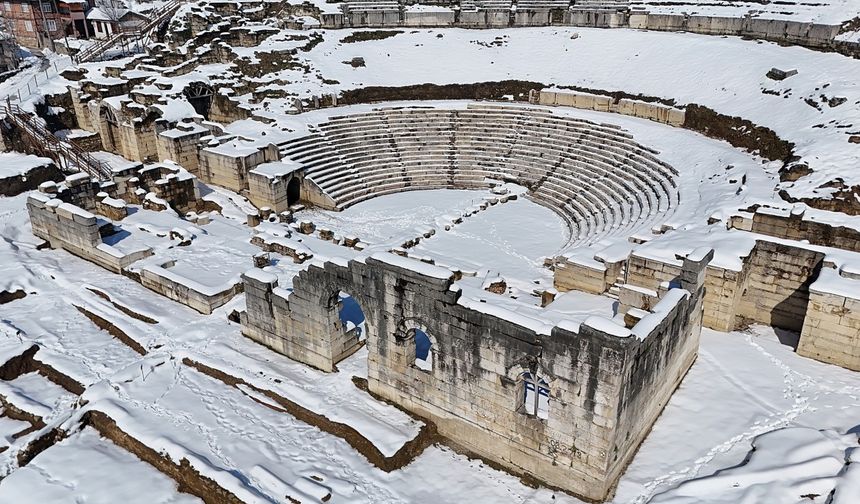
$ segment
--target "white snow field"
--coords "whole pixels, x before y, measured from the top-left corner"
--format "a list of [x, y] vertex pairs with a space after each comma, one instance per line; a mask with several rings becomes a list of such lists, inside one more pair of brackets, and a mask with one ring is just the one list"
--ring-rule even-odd
[[[3, 275], [26, 289], [28, 297], [0, 306], [7, 360], [34, 342], [41, 347], [36, 357], [87, 387], [75, 409], [76, 399], [35, 374], [2, 383], [4, 389], [36, 403], [30, 410], [50, 423], [71, 425], [84, 409], [106, 412], [120, 428], [156, 451], [181, 459], [248, 502], [284, 502], [286, 495], [305, 503], [331, 495], [329, 502], [580, 502], [569, 495], [528, 487], [513, 477], [440, 446], [430, 446], [407, 466], [388, 474], [376, 468], [341, 438], [300, 421], [258, 390], [269, 390], [331, 419], [354, 427], [386, 454], [391, 454], [416, 435], [419, 424], [391, 406], [379, 403], [351, 383], [351, 376], [365, 376], [366, 351], [358, 352], [339, 366], [340, 373], [323, 374], [244, 339], [225, 315], [242, 304], [241, 296], [206, 317], [63, 251], [35, 250], [21, 196], [0, 200], [4, 241], [0, 241]], [[779, 338], [791, 338], [765, 327], [746, 333], [719, 333], [705, 329], [698, 359], [618, 485], [613, 503], [675, 502], [753, 502], [762, 495], [786, 495], [790, 502], [807, 502], [801, 495], [820, 494], [809, 502], [824, 502], [832, 489], [852, 488], [858, 476], [843, 464], [857, 448], [860, 374], [799, 357]], [[0, 502], [63, 502], [58, 486], [91, 503], [124, 494], [127, 502], [193, 502], [156, 471], [85, 428], [43, 452], [22, 469], [16, 469], [15, 455], [29, 438], [8, 439], [10, 448], [0, 454], [5, 477], [0, 483]], [[440, 217], [431, 208], [440, 203], [469, 202], [474, 192], [410, 193], [418, 212], [406, 225], [390, 221], [379, 242], [406, 226], [431, 224]], [[354, 220], [357, 228], [387, 208], [402, 205], [397, 195], [371, 200], [329, 218], [346, 227]], [[75, 309], [79, 305], [109, 321], [149, 352], [142, 357]], [[491, 240], [495, 227], [508, 228], [507, 215], [486, 212], [486, 226], [477, 225], [461, 239]], [[221, 370], [258, 388], [230, 387], [184, 363], [185, 358]], [[589, 295], [568, 304], [563, 294], [553, 306], [568, 319], [587, 306]], [[234, 219], [224, 219], [224, 225], [207, 228], [226, 244], [238, 241]], [[433, 237], [425, 246], [441, 256], [456, 250], [458, 237], [452, 233], [436, 249]], [[591, 305], [583, 314], [612, 311], [611, 300]], [[504, 261], [508, 251], [502, 248], [485, 262]], [[799, 446], [793, 450], [783, 443], [767, 443], [768, 439], [785, 439]], [[552, 253], [553, 239], [535, 242], [550, 247], [534, 254]], [[751, 462], [741, 466], [754, 444], [758, 447]], [[510, 299], [509, 304], [525, 311], [527, 303]], [[513, 272], [531, 273], [530, 268], [512, 268]], [[128, 486], [141, 479], [152, 484]], [[157, 324], [139, 321], [141, 314]], [[136, 318], [118, 308], [132, 309]], [[209, 249], [197, 249], [204, 258]]]
[[[365, 392], [368, 352], [363, 347], [328, 374], [289, 359], [243, 336], [234, 314], [246, 305], [241, 293], [207, 316], [62, 250], [47, 248], [31, 232], [25, 194], [0, 199], [0, 293], [20, 293], [0, 305], [0, 503], [157, 504], [202, 502], [187, 491], [186, 475], [152, 462], [165, 458], [249, 503], [535, 503], [583, 504], [575, 496], [520, 480], [431, 437], [428, 424]], [[294, 114], [294, 99], [377, 86], [471, 83], [512, 79], [643, 95], [699, 105], [773, 129], [813, 171], [795, 182], [779, 182], [782, 164], [687, 130], [626, 116], [555, 107], [552, 114], [620, 127], [677, 171], [677, 201], [615, 232], [574, 242], [562, 217], [527, 197], [525, 188], [508, 182], [504, 188], [519, 198], [472, 211], [494, 194], [489, 190], [427, 190], [373, 197], [338, 212], [309, 208], [294, 217], [361, 240], [364, 255], [405, 246], [410, 255], [462, 272], [462, 303], [508, 310], [525, 320], [576, 325], [593, 315], [616, 317], [618, 301], [579, 292], [560, 293], [548, 308], [541, 308], [540, 291], [553, 288], [553, 274], [544, 261], [561, 254], [590, 259], [597, 253], [626, 256], [633, 238], [671, 229], [649, 252], [658, 255], [704, 244], [719, 249], [715, 261], [734, 262], [751, 240], [707, 224], [760, 202], [779, 202], [778, 188], [796, 197], [826, 197], [834, 191], [821, 185], [840, 177], [847, 185], [860, 184], [860, 145], [847, 140], [860, 133], [860, 61], [840, 55], [735, 38], [689, 34], [551, 27], [501, 30], [407, 29], [387, 39], [343, 44], [342, 39], [357, 30], [281, 30], [258, 46], [232, 48], [249, 63], [260, 61], [259, 53], [300, 48], [310, 33], [322, 42], [291, 57], [303, 67], [238, 77], [230, 63], [203, 64], [182, 75], [164, 76], [153, 70], [126, 70], [123, 77], [152, 77], [145, 90], [172, 95], [154, 106], [167, 120], [195, 116], [192, 106], [177, 97], [191, 81], [223, 85], [254, 81], [278, 97], [238, 96], [253, 117], [224, 125], [229, 133], [278, 144], [307, 134], [331, 116], [367, 113], [379, 107], [415, 107], [415, 102], [353, 105]], [[609, 502], [613, 504], [860, 504], [860, 374], [796, 355], [796, 334], [761, 326], [728, 333], [703, 329], [698, 357], [621, 478]], [[213, 290], [236, 284], [261, 249], [250, 241], [254, 236], [283, 241], [314, 254], [310, 264], [351, 259], [358, 251], [290, 231], [290, 225], [269, 221], [250, 229], [246, 217], [257, 210], [243, 195], [197, 183], [203, 198], [223, 208], [198, 226], [172, 210], [156, 212], [134, 204], [106, 242], [120, 250], [152, 249], [153, 256], [133, 264], [130, 274], [171, 261], [171, 275]], [[632, 2], [654, 12], [745, 15], [838, 24], [860, 14], [857, 0], [821, 0], [817, 2], [653, 1]], [[21, 106], [33, 111], [45, 94], [59, 93], [76, 84], [52, 73], [34, 89], [25, 86], [39, 72], [37, 64], [0, 84], [0, 99], [24, 89]], [[122, 80], [107, 72], [132, 58], [81, 64], [86, 79], [112, 85]], [[281, 255], [265, 268], [288, 291], [302, 266]], [[17, 153], [1, 153], [0, 177], [16, 175], [42, 159]], [[428, 99], [417, 106], [462, 111], [475, 102]], [[765, 76], [772, 67], [799, 72], [780, 82]], [[508, 286], [503, 294], [488, 293], [483, 287], [501, 277]], [[855, 252], [827, 258], [839, 264], [858, 260]], [[71, 64], [67, 56], [47, 55], [60, 69]], [[128, 434], [117, 441], [100, 434], [113, 428]], [[323, 11], [334, 12], [340, 4], [313, 0]], [[275, 18], [248, 27], [278, 26]], [[343, 64], [360, 56], [366, 66]], [[843, 222], [860, 230], [856, 216]], [[181, 246], [172, 231], [191, 240]]]

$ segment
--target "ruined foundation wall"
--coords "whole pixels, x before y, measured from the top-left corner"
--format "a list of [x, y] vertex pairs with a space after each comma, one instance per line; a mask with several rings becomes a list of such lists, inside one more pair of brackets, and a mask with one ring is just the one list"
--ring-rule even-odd
[[[822, 253], [760, 239], [744, 261], [743, 268], [739, 271], [713, 266], [708, 267], [705, 281], [704, 314], [703, 326], [716, 330], [730, 331], [745, 323], [754, 322], [796, 331], [802, 328], [809, 296], [808, 287], [816, 277], [824, 257]], [[634, 250], [628, 262], [627, 283], [660, 292], [662, 283], [675, 281], [681, 274], [681, 261], [666, 261], [640, 256]]]
[[613, 285], [620, 271], [620, 267], [609, 267], [600, 261], [584, 261], [568, 258], [562, 258], [556, 262], [554, 272], [554, 287], [563, 291], [575, 290], [598, 295], [604, 293]]
[[145, 265], [140, 272], [140, 281], [142, 285], [168, 298], [190, 307], [204, 314], [210, 314], [216, 309], [229, 301], [236, 295], [242, 292], [243, 286], [241, 282], [229, 282], [222, 286], [216, 287], [201, 285], [188, 278], [172, 274], [166, 265]]

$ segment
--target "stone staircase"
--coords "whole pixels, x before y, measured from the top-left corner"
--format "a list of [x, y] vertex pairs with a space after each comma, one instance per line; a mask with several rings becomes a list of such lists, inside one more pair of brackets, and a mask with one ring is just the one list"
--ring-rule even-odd
[[110, 180], [111, 169], [104, 163], [94, 158], [90, 153], [83, 150], [73, 143], [62, 142], [53, 133], [48, 130], [43, 121], [32, 114], [7, 101], [4, 108], [6, 119], [10, 125], [17, 128], [26, 143], [34, 154], [52, 159], [59, 168], [66, 172], [83, 172], [100, 180]]
[[86, 48], [75, 55], [74, 60], [77, 64], [96, 61], [111, 49], [117, 47], [121, 49], [122, 55], [132, 52], [131, 47], [143, 48], [150, 39], [152, 33], [156, 31], [171, 18], [182, 4], [182, 0], [172, 0], [172, 1], [149, 13], [151, 20], [139, 27], [115, 33], [108, 38]]

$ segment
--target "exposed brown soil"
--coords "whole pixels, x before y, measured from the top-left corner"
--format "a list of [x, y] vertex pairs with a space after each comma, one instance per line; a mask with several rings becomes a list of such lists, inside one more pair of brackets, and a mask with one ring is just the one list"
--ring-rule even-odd
[[338, 100], [338, 104], [347, 105], [387, 101], [453, 100], [460, 99], [487, 100], [502, 100], [506, 96], [514, 95], [514, 99], [523, 101], [527, 100], [530, 89], [543, 89], [543, 84], [536, 82], [513, 80], [506, 81], [440, 85], [428, 83], [408, 86], [394, 87], [386, 87], [378, 86], [362, 88], [343, 92]]
[[176, 481], [180, 492], [186, 493], [199, 497], [205, 504], [243, 504], [239, 498], [219, 485], [213, 480], [201, 474], [184, 458], [177, 463], [171, 460], [168, 456], [159, 453], [120, 429], [114, 420], [104, 413], [96, 410], [90, 410], [83, 415], [82, 424], [96, 429], [101, 435], [154, 467], [159, 471]]
[[52, 446], [66, 437], [66, 433], [59, 429], [53, 428], [38, 438], [29, 443], [25, 448], [18, 452], [17, 457], [18, 467], [24, 467], [39, 454]]
[[[850, 186], [843, 185], [836, 190], [829, 198], [796, 198], [792, 196], [785, 190], [779, 191], [779, 196], [784, 200], [790, 203], [803, 203], [813, 208], [821, 210], [844, 213], [850, 215], [860, 215], [860, 185]], [[842, 182], [838, 179], [830, 183], [834, 184], [839, 184]]]
[[0, 304], [4, 304], [26, 297], [26, 294], [23, 290], [19, 289], [11, 292], [3, 290], [5, 291], [0, 292]]
[[701, 133], [710, 137], [727, 141], [735, 147], [741, 148], [751, 152], [758, 152], [761, 156], [771, 160], [776, 160], [786, 162], [793, 157], [794, 144], [782, 139], [774, 132], [768, 128], [760, 126], [740, 117], [732, 117], [721, 114], [707, 107], [690, 103], [685, 109], [686, 113], [684, 127]]
[[341, 43], [352, 43], [375, 40], [381, 40], [392, 37], [393, 37], [404, 32], [403, 31], [397, 30], [373, 30], [369, 31], [359, 31], [351, 34], [340, 40]]
[[0, 395], [0, 404], [3, 408], [3, 416], [11, 419], [25, 422], [30, 424], [31, 427], [21, 432], [17, 433], [14, 437], [19, 437], [46, 427], [41, 417], [26, 411], [22, 410], [16, 406], [8, 402], [4, 396]]
[[93, 322], [97, 326], [101, 329], [106, 331], [113, 336], [141, 355], [146, 355], [147, 353], [146, 349], [136, 341], [130, 337], [123, 331], [109, 321], [77, 305], [73, 305], [77, 310]]
[[12, 380], [24, 374], [36, 372], [52, 382], [58, 385], [74, 395], [81, 395], [84, 391], [84, 386], [70, 377], [58, 371], [52, 367], [36, 359], [35, 356], [39, 349], [39, 346], [34, 344], [28, 349], [20, 355], [10, 359], [0, 367], [0, 379], [7, 381]]
[[135, 312], [127, 307], [114, 302], [107, 293], [94, 288], [89, 287], [86, 289], [109, 302], [120, 311], [131, 317], [146, 323], [153, 324], [157, 324], [158, 320], [153, 319], [144, 315]]
[[[399, 469], [408, 464], [428, 446], [437, 440], [436, 428], [433, 423], [422, 419], [425, 424], [417, 436], [408, 442], [391, 457], [385, 457], [379, 449], [352, 427], [338, 422], [333, 421], [324, 416], [309, 410], [269, 390], [262, 389], [224, 372], [192, 360], [188, 358], [183, 358], [184, 364], [226, 384], [242, 390], [238, 385], [243, 385], [269, 398], [282, 407], [284, 411], [297, 419], [343, 439], [375, 466], [387, 472]], [[248, 396], [265, 406], [278, 410], [270, 405]]]

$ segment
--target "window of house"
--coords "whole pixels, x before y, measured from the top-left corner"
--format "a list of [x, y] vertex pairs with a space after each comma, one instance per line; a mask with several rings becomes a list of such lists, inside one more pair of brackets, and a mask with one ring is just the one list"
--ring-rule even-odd
[[42, 2], [41, 4], [42, 12], [48, 13], [52, 12], [52, 6], [50, 2]]
[[26, 31], [31, 32], [33, 31], [33, 26], [32, 22], [28, 20], [24, 22]]
[[9, 2], [4, 2], [3, 4], [5, 13], [6, 12], [11, 12], [12, 8], [11, 7], [11, 3]]
[[47, 20], [47, 27], [49, 32], [55, 32], [57, 29], [56, 21], [52, 19], [48, 19], [50, 20]]
[[550, 391], [548, 383], [540, 377], [533, 375], [529, 372], [526, 372], [521, 375], [523, 385], [522, 404], [523, 412], [528, 415], [537, 417], [543, 419], [547, 419], [549, 415], [549, 397]]
[[[21, 6], [21, 10], [26, 13], [29, 12], [29, 4], [25, 3], [22, 3]], [[31, 29], [30, 31], [32, 31]]]
[[424, 371], [430, 372], [433, 368], [433, 362], [432, 343], [427, 334], [423, 331], [417, 328], [412, 330], [415, 343], [415, 366]]

